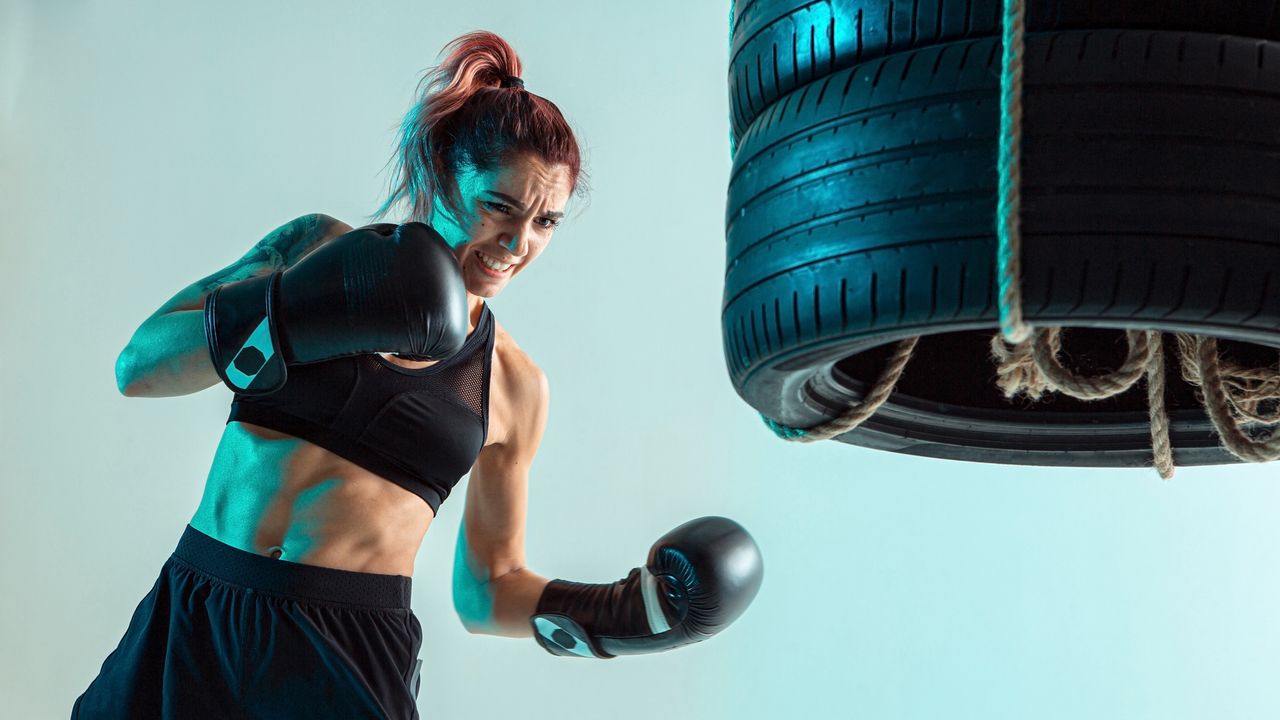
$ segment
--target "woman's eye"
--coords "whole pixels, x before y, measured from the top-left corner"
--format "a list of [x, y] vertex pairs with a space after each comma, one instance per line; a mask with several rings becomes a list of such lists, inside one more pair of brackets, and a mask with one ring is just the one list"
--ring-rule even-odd
[[[506, 215], [511, 215], [511, 207], [503, 203], [487, 201], [483, 201], [484, 206], [490, 211]], [[552, 218], [539, 218], [535, 221], [541, 228], [550, 230], [559, 226], [560, 221]]]

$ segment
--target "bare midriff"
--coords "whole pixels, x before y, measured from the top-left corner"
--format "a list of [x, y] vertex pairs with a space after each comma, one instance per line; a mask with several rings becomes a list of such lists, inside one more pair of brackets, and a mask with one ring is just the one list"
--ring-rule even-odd
[[248, 423], [229, 422], [218, 446], [200, 503], [190, 523], [196, 530], [243, 551], [292, 562], [359, 572], [411, 576], [417, 552], [435, 514], [421, 497], [323, 448], [290, 435]]

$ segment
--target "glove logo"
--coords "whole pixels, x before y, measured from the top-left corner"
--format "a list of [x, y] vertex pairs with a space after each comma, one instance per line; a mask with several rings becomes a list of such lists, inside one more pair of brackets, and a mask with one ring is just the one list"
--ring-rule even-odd
[[536, 615], [531, 618], [538, 643], [554, 655], [590, 658], [601, 656], [592, 650], [583, 628], [571, 619], [560, 615]]
[[247, 376], [255, 376], [265, 363], [267, 359], [257, 347], [245, 347], [237, 355], [232, 363], [236, 370]]
[[272, 342], [270, 321], [265, 316], [257, 326], [225, 370], [226, 377], [235, 388], [242, 391], [249, 389], [263, 368], [277, 354]]

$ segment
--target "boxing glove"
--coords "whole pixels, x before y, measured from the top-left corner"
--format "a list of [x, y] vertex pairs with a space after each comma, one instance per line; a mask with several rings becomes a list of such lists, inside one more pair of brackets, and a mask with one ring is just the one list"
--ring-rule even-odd
[[707, 639], [725, 628], [742, 614], [758, 592], [762, 580], [763, 566], [759, 548], [745, 529], [730, 519], [712, 516], [692, 520], [668, 532], [651, 547], [646, 565], [632, 570], [626, 578], [611, 584], [586, 584], [553, 579], [542, 592], [531, 622], [536, 642], [553, 655], [600, 658], [664, 651]]
[[457, 261], [444, 239], [426, 224], [412, 223], [404, 225], [379, 224], [354, 230], [321, 246], [290, 267], [274, 273], [222, 285], [205, 298], [204, 315], [207, 345], [217, 374], [233, 391], [247, 395], [267, 394], [281, 388], [287, 379], [287, 366], [373, 352], [391, 352], [417, 360], [444, 359], [458, 350], [465, 341], [469, 325], [465, 284]]

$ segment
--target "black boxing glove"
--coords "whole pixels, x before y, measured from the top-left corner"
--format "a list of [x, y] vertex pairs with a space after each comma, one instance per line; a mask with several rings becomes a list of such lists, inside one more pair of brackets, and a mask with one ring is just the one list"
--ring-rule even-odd
[[668, 532], [652, 546], [645, 566], [633, 569], [626, 578], [611, 584], [585, 584], [553, 579], [545, 588], [531, 619], [535, 640], [553, 655], [601, 658], [663, 651], [707, 639], [737, 619], [756, 596], [762, 580], [763, 566], [759, 548], [745, 529], [730, 519], [712, 516], [692, 520]]
[[382, 224], [356, 229], [321, 246], [290, 267], [275, 273], [221, 285], [206, 298], [204, 309], [206, 336], [211, 358], [220, 378], [234, 391], [246, 395], [268, 394], [280, 388], [287, 378], [287, 365], [321, 361], [342, 356], [390, 351], [417, 360], [443, 359], [457, 351], [465, 341], [469, 325], [465, 284], [455, 256], [441, 236], [422, 222], [400, 225]]

